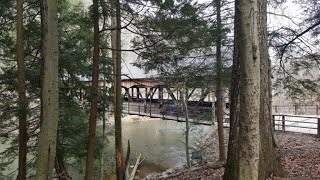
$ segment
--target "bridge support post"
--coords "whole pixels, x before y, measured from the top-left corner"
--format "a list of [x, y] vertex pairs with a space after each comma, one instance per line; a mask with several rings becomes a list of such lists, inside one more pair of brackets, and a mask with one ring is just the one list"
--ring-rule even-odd
[[158, 99], [160, 104], [162, 105], [163, 103], [163, 87], [159, 86], [159, 95]]
[[177, 123], [179, 121], [178, 114], [178, 107], [176, 111], [176, 115]]
[[318, 118], [317, 121], [317, 137], [320, 138], [320, 118]]
[[285, 115], [282, 115], [282, 131], [285, 131]]
[[129, 99], [127, 105], [128, 103], [128, 108], [127, 106], [128, 110], [128, 114], [130, 114], [130, 109], [129, 111], [130, 105], [130, 101]]
[[275, 126], [276, 128], [275, 121], [275, 115], [272, 115], [272, 119], [273, 125], [272, 123], [273, 129], [275, 132]]
[[150, 99], [149, 110], [150, 114], [149, 115], [150, 119], [151, 117], [152, 112], [150, 111], [152, 111], [152, 107], [151, 102], [152, 99]]
[[134, 97], [134, 88], [132, 86], [131, 91], [132, 100]]
[[294, 114], [297, 115], [298, 113], [298, 105], [296, 103], [294, 106]]

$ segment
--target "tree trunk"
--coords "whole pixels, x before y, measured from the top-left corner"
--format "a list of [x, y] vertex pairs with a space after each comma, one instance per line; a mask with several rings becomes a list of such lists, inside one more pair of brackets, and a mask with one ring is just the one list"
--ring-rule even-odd
[[55, 170], [59, 180], [67, 180], [71, 179], [71, 178], [67, 170], [65, 165], [64, 160], [63, 152], [59, 146], [61, 146], [58, 142], [57, 145], [57, 150], [55, 162]]
[[19, 119], [19, 163], [18, 179], [21, 180], [25, 180], [26, 178], [26, 166], [27, 144], [28, 139], [27, 134], [27, 110], [28, 104], [26, 96], [26, 91], [25, 70], [24, 59], [23, 36], [23, 0], [18, 0], [16, 1], [17, 5], [16, 28], [16, 49], [17, 69], [18, 67], [17, 73], [18, 71], [17, 77], [18, 81], [19, 107], [18, 115]]
[[[102, 125], [102, 143], [103, 145], [101, 154], [100, 165], [100, 179], [103, 180], [104, 178], [105, 160], [106, 142], [106, 137], [107, 139], [106, 132], [106, 114], [107, 116], [106, 111], [107, 106], [106, 108], [107, 101], [106, 103], [106, 99], [104, 96], [103, 101], [103, 109], [102, 116], [103, 114], [102, 120], [103, 124]], [[104, 83], [103, 95], [105, 96], [107, 93], [107, 86], [106, 81], [107, 83], [106, 77], [104, 77]]]
[[257, 27], [258, 19], [256, 16], [258, 13], [257, 1], [240, 1], [240, 16], [241, 20], [240, 23], [241, 41], [244, 46], [240, 52], [240, 81], [241, 85], [240, 98], [241, 105], [240, 108], [239, 149], [239, 161], [241, 165], [239, 168], [239, 180], [247, 180], [249, 179], [254, 180], [258, 179], [259, 151], [260, 142], [259, 135], [259, 122], [260, 100], [260, 58], [259, 49], [258, 26]]
[[221, 0], [215, 0], [217, 13], [217, 25], [218, 33], [216, 41], [216, 95], [217, 101], [216, 108], [216, 112], [218, 127], [219, 150], [219, 161], [224, 161], [226, 158], [224, 140], [223, 118], [224, 111], [223, 110], [223, 103], [222, 82], [222, 65], [221, 50], [222, 32], [221, 13], [220, 15], [221, 9]]
[[240, 20], [238, 15], [239, 11], [238, 7], [239, 1], [235, 1], [234, 37], [234, 48], [233, 57], [232, 74], [232, 78], [230, 92], [230, 124], [229, 137], [226, 166], [223, 178], [225, 180], [234, 180], [238, 177], [239, 171], [239, 163], [238, 158], [239, 154], [238, 150], [239, 146], [239, 131], [240, 97], [240, 82], [238, 79], [240, 76], [240, 62], [239, 49], [238, 49], [240, 42], [240, 37], [239, 28]]
[[55, 157], [56, 153], [56, 146], [58, 119], [58, 52], [58, 37], [57, 14], [57, 0], [53, 0], [49, 1], [44, 1], [44, 11], [43, 15], [44, 23], [45, 36], [44, 53], [44, 69], [43, 94], [42, 93], [43, 101], [43, 121], [42, 123], [39, 137], [37, 162], [36, 171], [36, 180], [52, 179], [52, 174], [54, 166]]
[[187, 167], [190, 168], [191, 166], [189, 150], [189, 129], [190, 131], [189, 125], [189, 121], [188, 104], [187, 98], [188, 96], [188, 92], [184, 81], [184, 85], [183, 90], [184, 91], [182, 95], [183, 104], [185, 109], [186, 126], [185, 142], [186, 144], [185, 149], [186, 147], [186, 153]]
[[[255, 179], [264, 180], [272, 173], [280, 174], [281, 170], [279, 163], [275, 158], [275, 152], [272, 143], [271, 114], [271, 78], [270, 63], [268, 57], [266, 19], [266, 0], [257, 0], [251, 2], [255, 5], [249, 9], [247, 5], [242, 2], [236, 1], [235, 10], [235, 43], [233, 66], [233, 77], [231, 91], [231, 114], [230, 119], [231, 123], [229, 139], [228, 155], [226, 168], [224, 176], [224, 180], [243, 179]], [[255, 97], [254, 101], [260, 102], [260, 104], [254, 103], [255, 107], [250, 108], [259, 112], [258, 114], [251, 114], [251, 119], [248, 115], [250, 114], [245, 112], [246, 103], [253, 101], [251, 97]], [[251, 74], [257, 77], [248, 84], [245, 80], [249, 80], [249, 78], [244, 79], [248, 67], [254, 66], [254, 73]], [[255, 90], [253, 95], [247, 96], [243, 95], [243, 90], [255, 84]], [[245, 41], [246, 36], [244, 31], [246, 26], [252, 28], [245, 31], [252, 32], [252, 36], [256, 40]], [[243, 51], [251, 51], [251, 63], [246, 64], [242, 59], [250, 59], [245, 56]], [[252, 142], [251, 152], [245, 149], [247, 142]], [[258, 134], [252, 134], [247, 132], [258, 129]], [[260, 61], [259, 69], [258, 73], [255, 61]], [[250, 126], [247, 126], [248, 120], [254, 120], [256, 122], [251, 122]], [[253, 159], [242, 155], [246, 154], [252, 157], [256, 157]], [[251, 17], [252, 22], [243, 17]], [[241, 83], [236, 79], [241, 76]], [[249, 141], [251, 138], [255, 138], [255, 141]], [[254, 26], [251, 26], [250, 22], [254, 23]], [[257, 121], [259, 128], [256, 127]], [[252, 160], [249, 164], [248, 159]], [[257, 14], [253, 18], [253, 14]], [[251, 127], [253, 123], [255, 127]], [[244, 4], [247, 7], [243, 8]], [[256, 98], [256, 93], [259, 94]]]
[[89, 127], [89, 134], [87, 147], [86, 166], [85, 179], [88, 180], [94, 179], [94, 175], [93, 171], [95, 142], [96, 138], [96, 124], [97, 116], [98, 94], [98, 90], [99, 68], [99, 19], [98, 4], [98, 0], [93, 0], [93, 12], [94, 34], [94, 44], [92, 68], [92, 76], [91, 97], [91, 106], [90, 110]]
[[114, 63], [114, 89], [115, 93], [114, 106], [115, 132], [115, 142], [116, 164], [116, 169], [117, 179], [119, 180], [123, 180], [124, 178], [125, 172], [123, 155], [122, 138], [121, 107], [121, 26], [120, 5], [120, 1], [118, 0], [113, 0], [112, 4], [116, 11], [117, 12], [113, 13], [111, 23], [112, 23], [112, 27], [116, 27], [116, 29], [112, 33], [111, 39], [112, 43], [112, 56]]
[[260, 55], [261, 59], [260, 64], [260, 79], [261, 77], [260, 86], [260, 146], [259, 169], [259, 179], [263, 180], [270, 176], [271, 173], [281, 176], [283, 175], [283, 171], [279, 162], [276, 158], [276, 156], [273, 144], [272, 114], [272, 96], [271, 67], [271, 63], [269, 57], [268, 51], [267, 36], [267, 2], [263, 0], [258, 0], [259, 10], [259, 21], [260, 19], [259, 27], [260, 49]]
[[[259, 52], [258, 21], [257, 13], [258, 15], [258, 5], [257, 1], [242, 1], [240, 0], [236, 8], [239, 11], [236, 11], [239, 18], [239, 27], [234, 28], [239, 28], [236, 32], [242, 35], [240, 36], [235, 35], [235, 38], [238, 38], [239, 42], [237, 45], [241, 44], [242, 48], [238, 53], [240, 65], [240, 94], [239, 92], [241, 106], [239, 108], [239, 129], [238, 135], [239, 139], [237, 141], [238, 145], [234, 150], [238, 151], [234, 161], [235, 165], [233, 167], [237, 176], [233, 175], [231, 179], [247, 180], [249, 179], [254, 180], [258, 179], [259, 147], [259, 120], [260, 98], [260, 56]], [[234, 48], [240, 48], [238, 45]], [[234, 112], [238, 113], [238, 109]], [[234, 173], [233, 171], [228, 173]], [[230, 135], [231, 139], [232, 135]], [[226, 170], [227, 174], [228, 170]]]
[[40, 60], [40, 65], [41, 63], [40, 70], [40, 77], [39, 81], [40, 89], [40, 127], [41, 127], [43, 120], [43, 96], [42, 98], [43, 93], [43, 89], [44, 73], [44, 54], [45, 40], [45, 36], [44, 19], [44, 2], [41, 0], [40, 3], [40, 8], [41, 26], [41, 35]]

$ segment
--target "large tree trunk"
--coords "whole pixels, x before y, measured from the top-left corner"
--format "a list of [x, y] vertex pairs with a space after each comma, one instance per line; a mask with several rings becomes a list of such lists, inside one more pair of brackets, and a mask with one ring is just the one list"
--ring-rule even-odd
[[94, 179], [93, 175], [94, 175], [93, 171], [94, 157], [94, 150], [96, 135], [96, 126], [97, 114], [98, 94], [98, 90], [99, 68], [99, 19], [98, 4], [98, 0], [93, 0], [93, 12], [94, 34], [94, 44], [92, 70], [92, 76], [91, 97], [91, 106], [90, 110], [89, 129], [89, 134], [87, 148], [86, 166], [85, 179], [88, 180]]
[[239, 52], [240, 58], [240, 81], [241, 85], [240, 90], [240, 100], [241, 104], [240, 109], [239, 146], [239, 168], [239, 180], [254, 180], [258, 179], [259, 169], [259, 152], [260, 148], [259, 129], [260, 97], [260, 60], [258, 26], [258, 4], [257, 0], [250, 1], [244, 0], [239, 2], [240, 30], [241, 35], [240, 40], [242, 47]]
[[42, 98], [43, 93], [43, 89], [44, 73], [44, 51], [45, 39], [44, 16], [44, 2], [41, 0], [40, 3], [40, 7], [41, 31], [41, 37], [40, 54], [40, 65], [41, 63], [40, 70], [40, 77], [39, 81], [40, 89], [40, 127], [41, 127], [43, 120], [43, 96]]
[[55, 157], [56, 153], [56, 146], [58, 119], [58, 41], [57, 8], [57, 0], [44, 1], [44, 11], [43, 15], [44, 23], [45, 36], [44, 53], [44, 77], [42, 94], [43, 100], [43, 120], [40, 131], [38, 147], [38, 151], [36, 171], [36, 179], [39, 180], [48, 179], [52, 179], [52, 174], [54, 166]]
[[28, 104], [26, 96], [26, 92], [25, 71], [24, 59], [23, 36], [23, 0], [18, 0], [16, 1], [17, 5], [16, 28], [16, 37], [17, 35], [16, 44], [16, 55], [18, 72], [17, 77], [18, 81], [19, 107], [18, 115], [19, 119], [19, 163], [18, 180], [22, 180], [26, 179], [26, 166], [27, 144], [28, 139], [27, 134], [27, 108]]
[[112, 5], [116, 10], [114, 14], [113, 12], [111, 23], [112, 23], [112, 27], [117, 27], [115, 28], [117, 29], [112, 32], [111, 40], [112, 44], [112, 56], [114, 64], [114, 89], [115, 93], [114, 106], [115, 132], [115, 142], [116, 164], [116, 169], [117, 179], [119, 180], [123, 180], [125, 175], [125, 171], [123, 155], [122, 138], [121, 107], [121, 24], [120, 5], [120, 1], [118, 0], [114, 0], [112, 1]]
[[238, 14], [239, 9], [237, 8], [239, 3], [238, 1], [235, 1], [235, 7], [234, 32], [234, 49], [233, 56], [232, 75], [232, 79], [230, 91], [230, 124], [229, 137], [226, 166], [223, 179], [226, 180], [232, 180], [238, 178], [239, 170], [239, 163], [238, 158], [239, 154], [238, 150], [239, 138], [239, 131], [240, 97], [240, 82], [238, 79], [240, 76], [240, 63], [239, 48], [238, 50], [240, 37], [239, 28], [239, 23], [240, 23]]
[[[236, 173], [237, 175], [233, 175], [227, 179], [254, 180], [258, 179], [259, 169], [259, 148], [260, 144], [259, 133], [259, 120], [260, 98], [260, 59], [259, 48], [258, 25], [258, 5], [257, 0], [251, 1], [240, 0], [236, 5], [237, 13], [234, 17], [239, 17], [239, 23], [236, 32], [242, 35], [240, 36], [235, 35], [238, 41], [235, 48], [239, 48], [236, 59], [238, 59], [240, 64], [240, 91], [239, 96], [241, 105], [239, 110], [233, 111], [231, 113], [237, 113], [239, 120], [239, 129], [237, 137], [240, 137], [237, 140], [238, 145], [233, 149], [228, 149], [232, 151], [237, 150], [236, 156], [233, 162], [230, 162], [236, 164], [232, 166], [234, 172], [228, 172], [228, 165], [226, 168], [226, 173], [231, 173], [231, 174]], [[238, 47], [241, 43], [242, 48]], [[233, 98], [232, 100], [237, 100], [237, 98]], [[232, 114], [233, 118], [237, 118]], [[229, 137], [232, 138], [232, 133]], [[226, 174], [225, 178], [229, 176]], [[230, 152], [233, 156], [234, 153]]]
[[223, 103], [222, 82], [222, 65], [221, 48], [222, 32], [221, 13], [220, 15], [221, 9], [221, 0], [215, 0], [216, 7], [217, 13], [217, 23], [218, 35], [216, 41], [216, 97], [217, 101], [216, 108], [216, 112], [218, 127], [219, 150], [219, 161], [224, 161], [226, 157], [225, 152], [224, 138], [223, 121], [223, 113], [224, 115], [223, 108]]
[[[252, 13], [247, 13], [247, 17], [251, 17], [254, 24], [247, 32], [253, 32], [253, 36], [256, 40], [250, 42], [254, 42], [253, 46], [243, 47], [248, 42], [244, 41], [245, 36], [243, 31], [245, 26], [242, 13], [249, 12], [242, 8], [241, 7], [246, 4], [236, 1], [235, 10], [235, 44], [233, 66], [233, 78], [231, 90], [231, 115], [230, 119], [231, 123], [229, 141], [227, 164], [224, 176], [224, 179], [230, 180], [237, 179], [257, 179], [264, 180], [272, 173], [277, 173], [281, 171], [279, 163], [275, 158], [275, 152], [273, 148], [272, 141], [271, 116], [271, 98], [270, 63], [268, 57], [266, 19], [266, 0], [257, 0], [253, 2], [255, 7], [253, 7]], [[259, 96], [251, 95], [249, 98], [255, 97], [255, 101], [257, 101], [257, 97], [260, 104], [255, 104], [255, 110], [259, 109], [259, 113], [254, 115], [255, 120], [254, 125], [259, 124], [254, 129], [258, 129], [258, 133], [251, 137], [257, 136], [252, 147], [255, 151], [250, 155], [248, 151], [243, 148], [243, 144], [251, 141], [243, 137], [248, 137], [247, 131], [252, 129], [245, 125], [247, 119], [253, 119], [244, 114], [243, 108], [248, 101], [248, 96], [240, 95], [246, 86], [250, 85], [259, 84], [259, 86], [254, 86], [258, 91]], [[260, 60], [259, 71], [255, 68], [255, 72], [256, 80], [247, 85], [243, 78], [244, 73], [242, 72], [248, 67], [248, 64], [243, 63], [243, 51], [251, 51], [251, 61]], [[247, 154], [251, 157], [257, 156], [252, 160], [252, 163], [248, 163], [248, 157], [241, 155], [243, 154]], [[240, 75], [241, 81], [236, 80]], [[256, 17], [252, 17], [254, 13]], [[249, 66], [253, 66], [253, 62]], [[250, 168], [247, 167], [249, 164]]]
[[260, 79], [261, 77], [260, 86], [260, 146], [259, 169], [259, 180], [266, 179], [272, 173], [279, 175], [283, 175], [283, 172], [279, 162], [276, 158], [273, 142], [272, 116], [272, 111], [271, 107], [272, 101], [272, 96], [271, 89], [272, 91], [271, 72], [271, 63], [269, 57], [268, 51], [267, 34], [267, 2], [263, 0], [259, 0], [259, 21], [260, 19], [259, 27], [260, 49], [260, 55], [261, 59], [260, 64]]

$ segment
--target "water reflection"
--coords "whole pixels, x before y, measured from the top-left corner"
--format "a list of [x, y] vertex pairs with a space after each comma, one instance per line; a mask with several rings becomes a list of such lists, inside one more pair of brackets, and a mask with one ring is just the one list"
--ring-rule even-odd
[[[153, 172], [162, 171], [165, 169], [172, 168], [184, 165], [186, 163], [185, 154], [185, 139], [184, 135], [185, 127], [185, 123], [173, 121], [134, 116], [128, 116], [123, 119], [123, 142], [127, 142], [128, 138], [130, 140], [131, 148], [131, 159], [130, 163], [133, 164], [137, 155], [141, 153], [143, 158], [145, 158], [144, 165], [142, 163], [141, 170], [143, 170], [148, 164]], [[203, 134], [208, 131], [210, 127], [208, 126], [197, 125], [192, 127], [194, 129], [198, 129], [198, 131], [194, 131], [190, 135], [191, 141], [200, 130]], [[126, 149], [126, 144], [124, 143], [125, 147], [123, 148]]]
[[[139, 167], [137, 174], [141, 179], [148, 174], [156, 172], [162, 172], [169, 168], [173, 168], [181, 166], [186, 163], [185, 154], [185, 139], [184, 135], [185, 127], [185, 123], [181, 122], [144, 117], [134, 116], [125, 116], [122, 121], [123, 127], [123, 140], [124, 150], [127, 150], [127, 140], [130, 139], [131, 148], [130, 165], [134, 165], [137, 157], [141, 152], [142, 156], [143, 162]], [[83, 179], [83, 170], [79, 171], [80, 167], [85, 167], [84, 162], [78, 165], [76, 165], [74, 161], [68, 169], [68, 170], [73, 179]], [[114, 150], [114, 138], [112, 135], [109, 139], [109, 143], [106, 144], [106, 159], [111, 161]], [[203, 133], [208, 132], [211, 126], [193, 125], [192, 128], [196, 130], [190, 133], [190, 142], [194, 139], [198, 130]], [[4, 172], [5, 175], [13, 171], [17, 168], [17, 160], [15, 160], [13, 164], [10, 165], [8, 172]], [[1, 144], [0, 151], [1, 152], [7, 148], [10, 144]], [[109, 172], [112, 169], [111, 164], [107, 163], [107, 167], [103, 168]], [[16, 177], [16, 173], [12, 173], [12, 177]], [[101, 125], [97, 129], [102, 130]], [[34, 156], [29, 155], [31, 159]]]

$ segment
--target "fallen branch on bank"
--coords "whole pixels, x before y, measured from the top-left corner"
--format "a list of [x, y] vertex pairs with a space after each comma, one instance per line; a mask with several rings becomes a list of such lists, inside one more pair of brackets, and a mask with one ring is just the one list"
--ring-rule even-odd
[[216, 162], [214, 163], [210, 163], [206, 165], [197, 167], [191, 167], [193, 168], [183, 170], [174, 174], [170, 175], [163, 179], [169, 179], [179, 176], [184, 173], [188, 173], [193, 172], [200, 170], [211, 169], [218, 169], [224, 167], [225, 167], [225, 162], [220, 162], [222, 163]]
[[136, 163], [133, 169], [129, 178], [129, 180], [133, 180], [134, 178], [139, 165], [140, 165], [142, 161], [140, 161], [141, 157], [141, 152], [137, 158]]

